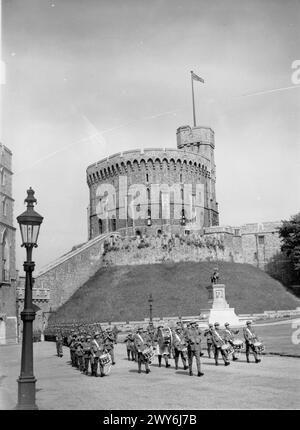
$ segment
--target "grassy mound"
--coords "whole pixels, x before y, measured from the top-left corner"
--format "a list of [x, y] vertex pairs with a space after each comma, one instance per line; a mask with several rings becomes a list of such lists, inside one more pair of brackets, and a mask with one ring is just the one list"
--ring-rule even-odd
[[226, 284], [226, 298], [230, 306], [235, 308], [236, 313], [258, 313], [267, 310], [295, 309], [300, 304], [300, 300], [291, 294], [277, 281], [264, 272], [248, 264], [205, 262], [182, 262], [174, 263], [128, 266], [117, 266], [106, 268], [102, 268], [79, 289], [74, 294], [54, 315], [55, 320], [79, 320], [118, 321], [141, 320], [149, 316], [149, 310], [148, 297], [151, 292], [153, 296], [153, 317], [198, 315], [200, 310], [207, 307], [208, 293], [206, 287], [210, 284], [209, 280], [214, 267], [218, 266], [220, 275], [219, 282]]

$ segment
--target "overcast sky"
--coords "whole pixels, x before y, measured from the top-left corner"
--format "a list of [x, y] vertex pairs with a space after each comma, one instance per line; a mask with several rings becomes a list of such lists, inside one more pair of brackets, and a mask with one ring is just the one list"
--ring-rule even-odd
[[[192, 124], [190, 69], [206, 80], [204, 84], [195, 82], [197, 124], [214, 128], [216, 141], [217, 191], [221, 224], [238, 225], [251, 222], [275, 221], [288, 218], [300, 210], [299, 140], [300, 88], [292, 83], [292, 62], [300, 57], [300, 6], [298, 0], [101, 0], [2, 0], [2, 58], [6, 66], [6, 84], [2, 86], [2, 142], [13, 151], [15, 217], [24, 209], [23, 201], [29, 186], [34, 188], [38, 202], [37, 209], [44, 217], [38, 248], [34, 254], [38, 269], [79, 243], [87, 241], [87, 219], [88, 191], [85, 172], [88, 165], [116, 152], [137, 148], [158, 147], [176, 147], [176, 130], [180, 125]], [[20, 270], [24, 255], [17, 231], [17, 260]]]

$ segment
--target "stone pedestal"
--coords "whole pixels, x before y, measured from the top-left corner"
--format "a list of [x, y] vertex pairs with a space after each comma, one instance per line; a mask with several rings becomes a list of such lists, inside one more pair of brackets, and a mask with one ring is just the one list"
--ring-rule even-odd
[[225, 295], [225, 284], [212, 284], [208, 289], [209, 294], [209, 298], [208, 302], [213, 304], [210, 309], [201, 309], [201, 315], [207, 319], [208, 323], [213, 323], [218, 322], [223, 325], [227, 322], [233, 326], [237, 326], [241, 324], [238, 317], [235, 313], [234, 308], [230, 308], [226, 300]]

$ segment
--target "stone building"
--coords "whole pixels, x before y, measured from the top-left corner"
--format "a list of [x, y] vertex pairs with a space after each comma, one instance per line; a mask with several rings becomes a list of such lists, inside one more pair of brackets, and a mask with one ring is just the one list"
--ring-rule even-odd
[[16, 300], [16, 278], [17, 274], [15, 264], [15, 229], [13, 221], [13, 212], [14, 200], [12, 196], [12, 153], [7, 147], [0, 143], [0, 344], [11, 342], [15, 342], [17, 338]]
[[[141, 150], [131, 150], [115, 154], [95, 163], [87, 168], [87, 181], [90, 193], [89, 215], [89, 240], [103, 233], [116, 230], [124, 234], [170, 232], [194, 231], [202, 232], [204, 227], [218, 225], [219, 221], [215, 190], [216, 174], [216, 168], [214, 158], [214, 133], [212, 129], [207, 127], [194, 127], [184, 126], [177, 129], [177, 149], [167, 148], [153, 148]], [[133, 202], [140, 217], [132, 216], [132, 206]], [[135, 199], [139, 194], [140, 200]], [[105, 205], [107, 211], [102, 210]]]
[[281, 243], [278, 230], [282, 223], [280, 222], [265, 222], [263, 223], [254, 223], [244, 224], [238, 227], [226, 226], [218, 226], [205, 228], [205, 235], [214, 236], [222, 240], [226, 248], [231, 250], [232, 260], [236, 262], [238, 254], [242, 256], [242, 262], [253, 265], [263, 270], [265, 269], [266, 265], [275, 254], [280, 251]]

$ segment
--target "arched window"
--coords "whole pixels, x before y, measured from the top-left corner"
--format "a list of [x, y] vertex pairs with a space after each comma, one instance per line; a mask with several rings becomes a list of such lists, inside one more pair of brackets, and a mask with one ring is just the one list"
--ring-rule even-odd
[[112, 231], [116, 231], [116, 219], [114, 216], [112, 219]]
[[3, 216], [6, 216], [7, 214], [7, 201], [5, 197], [2, 202], [2, 212]]
[[4, 186], [6, 181], [6, 176], [5, 171], [2, 167], [1, 174], [1, 185]]
[[150, 174], [146, 173], [146, 182], [149, 182], [149, 175]]
[[150, 226], [152, 225], [151, 215], [151, 211], [152, 210], [148, 209], [147, 216], [147, 225]]
[[186, 223], [185, 215], [185, 211], [186, 210], [182, 209], [181, 220], [182, 225], [185, 225]]
[[102, 234], [103, 232], [103, 224], [102, 219], [99, 219], [98, 223], [99, 227], [99, 234]]
[[6, 234], [5, 233], [4, 238], [2, 244], [2, 277], [3, 281], [9, 281], [10, 258], [9, 245], [8, 239]]

